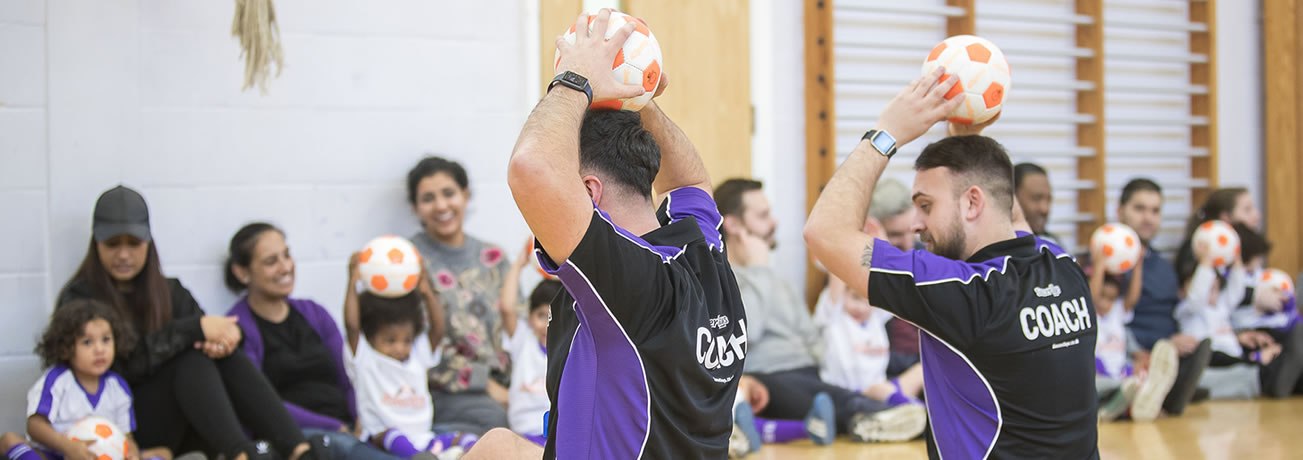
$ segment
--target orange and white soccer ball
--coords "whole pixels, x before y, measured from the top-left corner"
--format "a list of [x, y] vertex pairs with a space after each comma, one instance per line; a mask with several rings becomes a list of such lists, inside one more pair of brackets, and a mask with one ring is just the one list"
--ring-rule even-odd
[[1106, 271], [1111, 274], [1119, 275], [1127, 272], [1133, 268], [1140, 262], [1141, 252], [1141, 244], [1138, 236], [1133, 229], [1126, 225], [1118, 223], [1110, 223], [1099, 227], [1091, 236], [1090, 243], [1092, 250], [1103, 257]]
[[1221, 220], [1214, 220], [1203, 223], [1197, 228], [1192, 237], [1193, 248], [1197, 259], [1203, 260], [1204, 251], [1214, 267], [1220, 268], [1232, 263], [1239, 257], [1240, 247], [1240, 239], [1232, 226]]
[[1290, 276], [1282, 270], [1273, 268], [1264, 270], [1257, 283], [1257, 287], [1260, 288], [1269, 286], [1277, 288], [1283, 292], [1290, 295], [1294, 294], [1294, 283]]
[[96, 456], [98, 460], [123, 460], [127, 455], [128, 449], [127, 433], [105, 418], [97, 416], [91, 416], [80, 421], [71, 427], [65, 435], [75, 441], [92, 442], [87, 449]]
[[359, 256], [359, 272], [367, 290], [378, 296], [393, 298], [409, 294], [416, 286], [420, 279], [422, 264], [419, 254], [413, 244], [405, 238], [391, 235], [386, 235], [374, 239], [367, 243]]
[[946, 39], [931, 50], [923, 65], [923, 75], [929, 75], [940, 65], [946, 69], [941, 81], [957, 77], [959, 81], [945, 95], [947, 100], [962, 96], [966, 100], [951, 113], [948, 121], [965, 125], [985, 122], [999, 113], [1011, 84], [1010, 67], [1001, 50], [988, 40], [972, 35], [957, 35]]
[[[590, 107], [596, 109], [618, 109], [628, 111], [639, 111], [650, 101], [660, 82], [662, 70], [662, 53], [656, 38], [643, 20], [620, 12], [612, 11], [604, 37], [609, 39], [628, 22], [635, 22], [635, 29], [616, 56], [612, 64], [612, 71], [617, 81], [642, 86], [644, 93], [633, 98], [595, 102]], [[564, 39], [571, 44], [576, 43], [575, 26], [571, 25], [564, 35]], [[589, 13], [588, 18], [589, 33], [591, 33], [597, 13]], [[561, 60], [560, 51], [556, 51], [553, 70], [559, 72], [558, 66]]]

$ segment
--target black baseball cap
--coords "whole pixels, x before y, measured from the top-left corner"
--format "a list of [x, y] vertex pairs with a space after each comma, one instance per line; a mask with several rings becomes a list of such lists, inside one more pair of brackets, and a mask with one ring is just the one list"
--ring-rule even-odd
[[151, 236], [148, 210], [144, 199], [138, 192], [124, 186], [119, 185], [103, 193], [97, 200], [94, 211], [93, 224], [93, 238], [98, 242], [103, 242], [119, 235], [127, 234], [146, 242], [151, 241]]

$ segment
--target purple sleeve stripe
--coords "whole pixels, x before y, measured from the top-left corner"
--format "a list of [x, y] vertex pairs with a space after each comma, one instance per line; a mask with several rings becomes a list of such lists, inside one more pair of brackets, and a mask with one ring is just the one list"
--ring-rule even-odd
[[637, 348], [583, 271], [571, 262], [560, 269], [560, 277], [567, 290], [575, 299], [575, 311], [580, 324], [571, 343], [564, 368], [562, 384], [557, 391], [556, 401], [558, 412], [565, 418], [556, 425], [557, 458], [641, 458], [650, 433], [650, 396], [644, 364]]
[[684, 187], [670, 192], [666, 198], [667, 213], [674, 222], [690, 216], [695, 217], [702, 233], [711, 249], [722, 250], [723, 245], [720, 233], [722, 218], [712, 197], [703, 190], [695, 187]]
[[991, 259], [980, 263], [969, 263], [941, 257], [922, 250], [900, 251], [885, 240], [875, 239], [874, 244], [870, 271], [891, 274], [908, 275], [914, 278], [916, 284], [920, 286], [950, 282], [970, 283], [975, 278], [988, 279], [993, 272], [1004, 274], [1007, 267], [1008, 256]]
[[48, 416], [52, 407], [53, 398], [52, 393], [52, 388], [60, 375], [68, 371], [66, 366], [58, 365], [51, 368], [46, 375], [39, 403], [35, 413]]

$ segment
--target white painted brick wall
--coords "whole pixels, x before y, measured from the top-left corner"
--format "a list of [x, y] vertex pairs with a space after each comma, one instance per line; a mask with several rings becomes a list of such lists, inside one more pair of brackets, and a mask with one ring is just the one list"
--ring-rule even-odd
[[287, 65], [265, 95], [240, 90], [244, 70], [236, 40], [229, 35], [234, 2], [6, 0], [0, 2], [0, 217], [0, 240], [11, 243], [0, 263], [0, 355], [0, 431], [22, 431], [26, 391], [40, 371], [31, 351], [58, 291], [86, 254], [93, 201], [104, 190], [120, 182], [142, 191], [148, 201], [165, 273], [180, 278], [209, 313], [223, 314], [236, 299], [223, 287], [221, 265], [230, 236], [245, 222], [265, 219], [285, 228], [298, 263], [296, 296], [314, 298], [338, 315], [347, 255], [371, 237], [386, 233], [410, 235], [420, 229], [405, 200], [405, 173], [425, 152], [438, 153], [459, 160], [470, 170], [472, 195], [466, 226], [471, 234], [515, 250], [528, 232], [505, 186], [506, 159], [532, 102], [526, 98], [537, 77], [527, 62], [526, 0], [485, 0], [473, 2], [294, 0], [276, 1]]

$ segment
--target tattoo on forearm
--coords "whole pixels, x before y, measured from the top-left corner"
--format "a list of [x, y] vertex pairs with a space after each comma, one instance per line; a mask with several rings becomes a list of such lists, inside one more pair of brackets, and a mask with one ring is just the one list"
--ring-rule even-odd
[[870, 241], [864, 248], [861, 259], [861, 265], [866, 268], [870, 268], [871, 266], [874, 242]]

